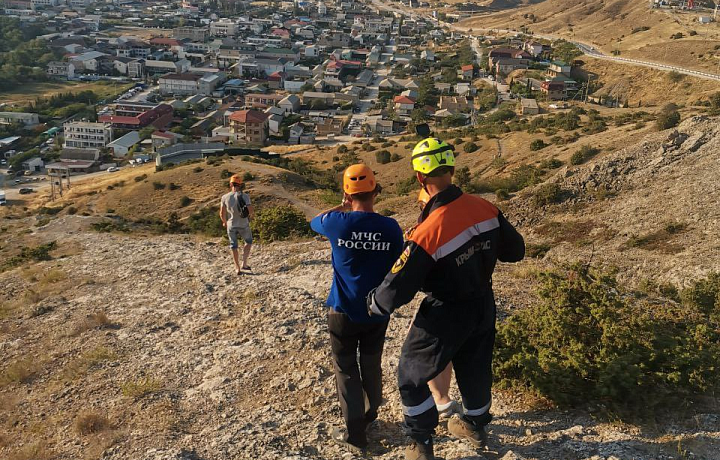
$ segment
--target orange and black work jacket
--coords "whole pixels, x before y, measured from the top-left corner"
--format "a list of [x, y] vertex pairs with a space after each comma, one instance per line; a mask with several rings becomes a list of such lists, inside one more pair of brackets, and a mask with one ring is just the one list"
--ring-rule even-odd
[[522, 237], [495, 206], [486, 200], [464, 193], [455, 185], [437, 194], [428, 202], [421, 216], [421, 222], [413, 231], [401, 255], [378, 288], [368, 295], [368, 310], [371, 315], [389, 315], [396, 309], [410, 301], [419, 290], [426, 293], [432, 305], [475, 303], [492, 293], [492, 275], [497, 261], [516, 262], [524, 258], [525, 246]]

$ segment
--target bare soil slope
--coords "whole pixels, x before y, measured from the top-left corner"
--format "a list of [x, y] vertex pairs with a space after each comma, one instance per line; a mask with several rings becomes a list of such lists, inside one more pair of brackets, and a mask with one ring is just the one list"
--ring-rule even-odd
[[[648, 1], [630, 2], [623, 0], [602, 1], [598, 0], [588, 0], [577, 2], [568, 2], [564, 0], [547, 0], [533, 4], [475, 16], [459, 24], [474, 29], [490, 29], [494, 28], [518, 30], [525, 26], [534, 33], [549, 34], [592, 44], [607, 53], [617, 50], [623, 56], [677, 65], [689, 68], [717, 71], [718, 61], [713, 58], [720, 43], [720, 26], [716, 23], [702, 25], [697, 22], [698, 12], [686, 12], [661, 9], [650, 9]], [[682, 34], [682, 39], [670, 39], [674, 34]]]

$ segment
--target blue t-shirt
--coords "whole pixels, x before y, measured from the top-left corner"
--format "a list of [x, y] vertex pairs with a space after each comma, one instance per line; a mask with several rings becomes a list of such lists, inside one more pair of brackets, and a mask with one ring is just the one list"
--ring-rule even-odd
[[385, 321], [382, 317], [371, 317], [367, 314], [366, 299], [368, 293], [380, 284], [402, 251], [403, 245], [402, 230], [395, 220], [376, 213], [364, 212], [330, 212], [314, 218], [311, 222], [311, 228], [316, 232], [325, 236], [330, 240], [332, 249], [333, 282], [326, 304], [340, 312], [347, 314], [352, 321], [364, 323]]

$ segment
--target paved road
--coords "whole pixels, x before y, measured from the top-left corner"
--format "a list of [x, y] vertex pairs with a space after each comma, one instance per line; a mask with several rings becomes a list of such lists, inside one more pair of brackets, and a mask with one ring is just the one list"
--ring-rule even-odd
[[[15, 178], [9, 178], [5, 175], [4, 171], [0, 171], [0, 189], [4, 189], [6, 193], [6, 197], [8, 204], [12, 205], [14, 200], [21, 200], [25, 198], [31, 198], [36, 194], [44, 191], [50, 188], [50, 184], [48, 180], [36, 182], [27, 182], [15, 185], [13, 182]], [[90, 180], [99, 176], [106, 176], [114, 173], [109, 173], [106, 171], [100, 171], [84, 175], [71, 176], [70, 180], [72, 185]], [[33, 194], [19, 195], [19, 188], [30, 188], [34, 190]], [[41, 174], [36, 174], [30, 177], [48, 177]]]
[[[585, 54], [591, 57], [616, 62], [621, 64], [641, 66], [663, 71], [674, 71], [683, 74], [688, 75], [707, 80], [720, 81], [720, 75], [712, 73], [685, 68], [657, 62], [607, 55], [596, 49], [591, 45], [578, 41], [570, 41], [574, 44]], [[463, 27], [450, 23], [438, 21], [438, 24], [459, 32], [466, 33], [470, 30], [474, 32], [484, 32], [493, 31], [503, 33], [521, 33], [517, 30], [490, 28], [492, 29], [469, 27]], [[379, 0], [372, 0], [372, 2], [377, 8], [406, 16], [410, 16], [411, 14]], [[563, 37], [541, 34], [533, 34], [534, 37], [550, 40], [566, 39]]]

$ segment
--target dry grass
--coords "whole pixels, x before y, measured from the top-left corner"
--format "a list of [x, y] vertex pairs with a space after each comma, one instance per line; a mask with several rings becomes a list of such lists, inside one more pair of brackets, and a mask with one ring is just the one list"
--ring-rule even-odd
[[35, 361], [31, 358], [25, 358], [14, 362], [6, 367], [0, 376], [0, 386], [15, 384], [25, 384], [31, 382], [39, 370], [39, 367]]
[[681, 223], [668, 223], [662, 228], [653, 232], [638, 236], [633, 236], [622, 246], [626, 249], [635, 248], [651, 251], [655, 251], [666, 254], [675, 254], [684, 250], [683, 246], [672, 241], [676, 235], [683, 233], [687, 230], [687, 224]]
[[80, 414], [76, 419], [74, 423], [74, 427], [77, 433], [84, 436], [85, 435], [92, 434], [107, 430], [112, 427], [108, 418], [94, 412], [86, 412]]
[[83, 376], [94, 367], [105, 362], [117, 361], [118, 355], [111, 350], [103, 346], [99, 346], [89, 351], [84, 353], [77, 359], [73, 361], [68, 365], [63, 373], [64, 380], [75, 380]]
[[54, 454], [43, 441], [38, 441], [23, 447], [10, 454], [7, 460], [49, 460], [53, 458]]
[[152, 377], [146, 377], [136, 380], [128, 380], [121, 385], [121, 391], [124, 396], [130, 397], [138, 399], [146, 395], [160, 391], [163, 387], [162, 382], [159, 380]]
[[116, 325], [111, 322], [104, 311], [100, 311], [89, 315], [75, 326], [71, 333], [71, 336], [77, 336], [89, 330], [115, 327]]

